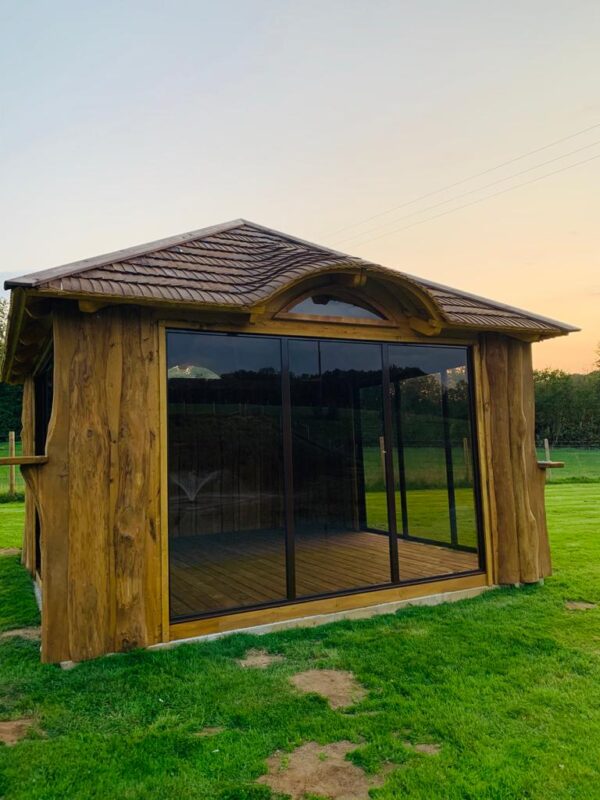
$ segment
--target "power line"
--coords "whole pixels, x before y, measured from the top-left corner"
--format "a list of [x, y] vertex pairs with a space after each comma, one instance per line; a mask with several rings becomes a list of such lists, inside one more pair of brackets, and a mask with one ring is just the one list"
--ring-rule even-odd
[[424, 194], [398, 205], [363, 219], [337, 229], [331, 232], [331, 236], [357, 226], [386, 215], [427, 198], [456, 187], [494, 171], [552, 147], [600, 127], [600, 123], [598, 123], [556, 140], [538, 148], [534, 149], [489, 168], [473, 175]]
[[425, 223], [455, 212], [497, 196], [536, 182], [600, 158], [600, 153], [589, 158], [558, 169], [521, 183], [490, 194], [482, 198], [477, 199], [454, 208], [415, 222], [397, 229], [392, 230], [358, 243], [362, 245], [408, 229]]
[[[510, 175], [501, 178], [479, 187], [467, 191], [421, 209], [411, 212], [383, 225], [396, 223], [414, 216], [418, 214], [422, 214], [446, 204], [453, 202], [462, 198], [512, 179], [573, 155], [596, 146], [600, 144], [600, 139], [589, 144], [566, 153], [547, 160]], [[380, 225], [370, 230], [335, 241], [340, 242], [345, 242], [362, 238], [362, 236], [377, 232], [382, 226]]]

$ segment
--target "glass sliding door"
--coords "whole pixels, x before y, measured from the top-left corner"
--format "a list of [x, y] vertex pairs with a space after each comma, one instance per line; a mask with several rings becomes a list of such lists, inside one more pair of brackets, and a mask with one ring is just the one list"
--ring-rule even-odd
[[173, 621], [476, 571], [479, 567], [479, 520], [477, 500], [477, 477], [468, 348], [168, 330], [167, 334], [168, 504], [171, 617]]
[[260, 605], [286, 598], [281, 369], [281, 342], [275, 338], [169, 331], [167, 341], [168, 379], [168, 439], [170, 598], [172, 618], [181, 618], [224, 609]]
[[380, 444], [384, 436], [381, 344], [308, 340], [289, 340], [289, 356], [294, 502], [294, 532], [296, 588], [298, 597], [325, 594], [390, 583], [390, 545], [387, 519], [385, 478], [382, 467]]
[[[393, 412], [394, 484], [398, 533], [407, 542], [411, 540], [457, 550], [461, 553], [453, 556], [436, 548], [423, 555], [418, 569], [429, 576], [478, 569], [478, 530], [475, 488], [475, 467], [467, 348], [417, 345], [390, 345], [389, 351]], [[400, 548], [400, 572], [402, 580], [411, 579], [417, 566], [410, 561], [408, 546]], [[413, 547], [411, 555], [417, 554]]]

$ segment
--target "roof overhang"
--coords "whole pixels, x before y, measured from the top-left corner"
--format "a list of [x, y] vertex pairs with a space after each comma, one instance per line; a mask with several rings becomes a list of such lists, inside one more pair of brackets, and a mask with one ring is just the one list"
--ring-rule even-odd
[[231, 314], [237, 317], [247, 315], [323, 277], [349, 275], [359, 288], [367, 281], [384, 285], [412, 317], [417, 329], [420, 324], [428, 334], [443, 331], [493, 331], [533, 341], [577, 332], [577, 327], [335, 251], [240, 219], [11, 279], [5, 282], [5, 288], [13, 291], [8, 326], [6, 359], [2, 369], [2, 380], [20, 380], [35, 351], [36, 337], [47, 337], [49, 328], [47, 313], [50, 301], [78, 301], [81, 310], [92, 312], [107, 305], [125, 304]]

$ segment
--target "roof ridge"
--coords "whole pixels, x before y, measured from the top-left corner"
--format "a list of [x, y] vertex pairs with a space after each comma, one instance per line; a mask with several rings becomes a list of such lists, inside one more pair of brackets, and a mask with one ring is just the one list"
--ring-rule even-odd
[[359, 258], [291, 235], [243, 218], [239, 218], [230, 221], [126, 248], [39, 271], [31, 272], [4, 282], [4, 289], [9, 289], [23, 287], [34, 288], [47, 281], [80, 274], [92, 269], [123, 261], [198, 240], [242, 227], [247, 227], [270, 234], [293, 244], [345, 259], [354, 263], [368, 263]]
[[[449, 301], [454, 298], [479, 304], [487, 311], [505, 312], [522, 318], [519, 324], [525, 330], [527, 321], [565, 332], [577, 331], [576, 327], [502, 303], [409, 274], [400, 269], [383, 266], [242, 218], [234, 220], [25, 275], [5, 282], [5, 288], [41, 288], [48, 286], [65, 295], [97, 278], [111, 286], [110, 292], [102, 288], [96, 293], [111, 295], [116, 284], [127, 285], [129, 291], [123, 293], [129, 298], [140, 297], [150, 296], [144, 284], [144, 275], [157, 277], [156, 286], [165, 292], [169, 283], [178, 284], [177, 276], [169, 274], [176, 270], [179, 262], [193, 271], [218, 274], [224, 260], [228, 264], [236, 261], [236, 253], [252, 256], [242, 270], [246, 288], [269, 295], [269, 282], [272, 290], [279, 287], [284, 278], [313, 274], [327, 268], [350, 268], [370, 270], [397, 280], [403, 280], [430, 298], [442, 318], [451, 324], [458, 313], [469, 314], [468, 308], [453, 312], [450, 301], [444, 305], [439, 295], [446, 292]], [[127, 273], [130, 266], [140, 280], [119, 280], [118, 275], [98, 275], [104, 272]], [[189, 264], [186, 260], [186, 251], [195, 250], [184, 245], [205, 242], [205, 247], [197, 246], [197, 254], [188, 252]], [[162, 254], [167, 265], [157, 266], [151, 262]], [[211, 262], [210, 253], [216, 250], [224, 252]], [[136, 260], [149, 262], [137, 266]], [[166, 283], [164, 269], [169, 271]], [[236, 280], [229, 285], [236, 286]]]
[[144, 255], [219, 233], [247, 225], [247, 221], [240, 218], [231, 221], [141, 244], [89, 258], [30, 273], [5, 281], [4, 285], [5, 289], [17, 288], [22, 286], [33, 287], [52, 279], [58, 279], [96, 268], [123, 261], [133, 257]]

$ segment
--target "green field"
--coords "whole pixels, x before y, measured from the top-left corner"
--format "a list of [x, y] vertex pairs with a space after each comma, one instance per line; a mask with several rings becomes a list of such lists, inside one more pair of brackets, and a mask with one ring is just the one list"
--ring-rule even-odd
[[[441, 447], [405, 447], [404, 454], [407, 487], [416, 489], [444, 487], [446, 483], [446, 467], [444, 451]], [[600, 448], [565, 448], [557, 447], [550, 450], [552, 460], [565, 462], [565, 468], [551, 470], [550, 482], [600, 482]], [[383, 489], [383, 470], [379, 448], [364, 448], [365, 478], [367, 489]], [[452, 447], [455, 486], [464, 487], [471, 483], [471, 475], [465, 462], [465, 455], [462, 447]], [[545, 460], [544, 448], [537, 448], [538, 460]]]
[[[558, 447], [550, 449], [551, 460], [564, 462], [566, 467], [551, 470], [550, 482], [567, 482], [571, 483], [586, 482], [600, 482], [600, 448], [565, 448]], [[544, 448], [538, 448], [537, 452], [539, 460], [545, 460]]]
[[24, 503], [0, 503], [0, 548], [8, 548], [21, 547], [22, 543], [23, 535]]
[[[451, 542], [447, 489], [415, 489], [407, 491], [407, 505], [409, 528], [409, 535], [444, 543]], [[458, 544], [463, 546], [472, 547], [477, 546], [477, 532], [473, 490], [457, 488], [455, 492]], [[366, 493], [367, 524], [370, 527], [388, 530], [387, 519], [387, 500], [384, 491]], [[402, 531], [402, 522], [399, 498], [397, 494], [396, 502], [397, 530]]]
[[[439, 488], [446, 485], [446, 467], [444, 453], [440, 447], [408, 447], [403, 451], [408, 489]], [[565, 469], [553, 470], [550, 480], [554, 482], [600, 482], [600, 448], [591, 449], [581, 448], [558, 448], [552, 448], [551, 455], [553, 460], [565, 462]], [[383, 475], [380, 450], [374, 447], [364, 447], [363, 452], [365, 467], [366, 490], [378, 490], [383, 488]], [[470, 465], [465, 465], [465, 455], [463, 447], [452, 447], [455, 483], [457, 487], [467, 487], [471, 481]], [[0, 466], [0, 496], [9, 491], [9, 468]], [[24, 483], [19, 469], [16, 468], [16, 487], [18, 492], [24, 492]], [[0, 457], [8, 455], [8, 445], [3, 441], [0, 445]], [[540, 461], [545, 458], [543, 448], [537, 450]], [[21, 442], [16, 443], [17, 454], [21, 453]]]
[[[404, 459], [407, 488], [428, 488], [445, 487], [447, 479], [445, 453], [442, 447], [405, 447], [404, 452]], [[365, 447], [363, 451], [365, 483], [367, 489], [381, 489], [384, 485], [384, 477], [381, 455], [379, 448]], [[465, 464], [465, 455], [463, 447], [452, 447], [452, 456], [455, 485], [460, 486], [471, 485], [472, 475]], [[397, 481], [398, 466], [396, 461], [394, 467]], [[393, 456], [396, 458], [396, 449]]]
[[[564, 601], [581, 600], [600, 604], [600, 496], [597, 485], [550, 485], [546, 493], [555, 573], [543, 586], [496, 590], [476, 599], [443, 606], [406, 609], [394, 615], [257, 637], [238, 635], [210, 643], [185, 645], [169, 651], [140, 652], [97, 660], [68, 671], [39, 664], [38, 643], [17, 638], [0, 639], [0, 721], [32, 716], [37, 727], [15, 747], [0, 746], [0, 796], [10, 800], [75, 800], [127, 798], [131, 800], [267, 800], [270, 791], [254, 782], [266, 770], [266, 760], [275, 750], [290, 751], [308, 741], [327, 743], [349, 738], [357, 747], [349, 757], [369, 773], [388, 769], [383, 788], [373, 791], [373, 798], [431, 800], [586, 800], [600, 797], [600, 608], [569, 612]], [[288, 682], [290, 675], [308, 668], [351, 669], [368, 691], [366, 698], [347, 712], [333, 711], [320, 696], [296, 694]], [[15, 557], [0, 558], [0, 631], [36, 623], [37, 612], [28, 578]], [[285, 658], [265, 670], [241, 669], [235, 661], [250, 647], [262, 647]], [[421, 755], [405, 743], [432, 742], [441, 746], [438, 756]], [[221, 726], [222, 732], [202, 738], [195, 734], [206, 726]]]

